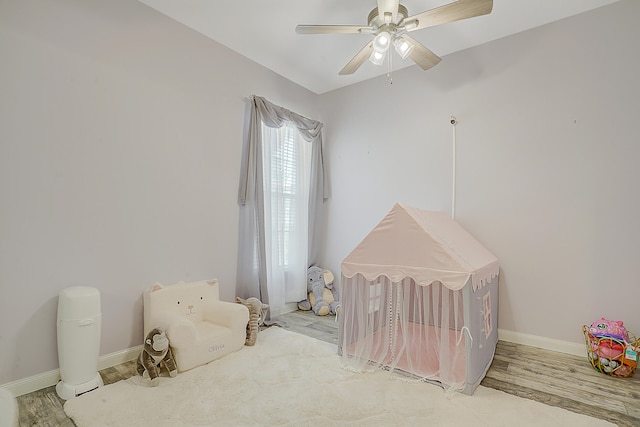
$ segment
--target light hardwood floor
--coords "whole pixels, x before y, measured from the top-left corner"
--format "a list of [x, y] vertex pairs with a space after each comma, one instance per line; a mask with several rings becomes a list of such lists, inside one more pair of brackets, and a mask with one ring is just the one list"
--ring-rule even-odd
[[[595, 371], [585, 358], [499, 341], [493, 363], [481, 385], [523, 397], [609, 421], [621, 427], [640, 427], [640, 374], [627, 378], [613, 378]], [[75, 425], [64, 413], [62, 400], [57, 396], [54, 386], [18, 397], [19, 413], [19, 426], [67, 427]], [[287, 329], [321, 340], [337, 344], [337, 324], [334, 316], [318, 317], [309, 312], [296, 311], [283, 316]], [[106, 385], [135, 375], [135, 360], [100, 371]]]

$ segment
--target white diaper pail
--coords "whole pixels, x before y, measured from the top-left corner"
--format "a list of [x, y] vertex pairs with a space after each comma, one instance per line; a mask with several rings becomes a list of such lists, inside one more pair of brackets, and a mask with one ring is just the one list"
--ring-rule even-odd
[[57, 332], [58, 354], [61, 379], [56, 386], [56, 392], [63, 399], [68, 400], [103, 386], [103, 381], [98, 371], [98, 363], [100, 346], [101, 324], [100, 294], [98, 290], [92, 287], [84, 286], [76, 286], [63, 289], [59, 295], [57, 319]]

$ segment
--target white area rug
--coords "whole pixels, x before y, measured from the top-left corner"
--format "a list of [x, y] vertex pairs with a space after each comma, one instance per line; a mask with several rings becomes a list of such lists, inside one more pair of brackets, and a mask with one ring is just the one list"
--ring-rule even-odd
[[126, 427], [144, 426], [157, 427], [204, 426], [300, 426], [323, 425], [376, 426], [535, 426], [610, 426], [614, 424], [479, 386], [473, 396], [457, 394], [448, 399], [442, 388], [434, 385], [394, 379], [385, 371], [369, 374], [353, 373], [340, 367], [336, 346], [276, 327], [260, 332], [255, 347], [248, 347], [209, 364], [180, 374], [174, 378], [162, 377], [159, 386], [154, 388], [142, 386], [140, 376], [106, 386], [66, 402], [63, 408], [79, 427], [119, 426]]

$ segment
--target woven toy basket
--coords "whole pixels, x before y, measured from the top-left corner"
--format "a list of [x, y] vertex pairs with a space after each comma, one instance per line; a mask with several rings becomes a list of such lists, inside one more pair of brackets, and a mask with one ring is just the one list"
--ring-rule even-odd
[[640, 340], [636, 339], [634, 335], [628, 332], [629, 342], [609, 337], [597, 337], [590, 333], [590, 327], [584, 324], [582, 328], [586, 340], [587, 358], [596, 371], [609, 375], [619, 377], [629, 377], [634, 374], [640, 357]]

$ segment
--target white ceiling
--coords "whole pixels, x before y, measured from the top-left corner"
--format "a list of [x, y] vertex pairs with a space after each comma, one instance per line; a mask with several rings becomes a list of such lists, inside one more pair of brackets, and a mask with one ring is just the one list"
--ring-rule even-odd
[[[140, 0], [140, 1], [302, 86], [319, 94], [387, 73], [387, 65], [377, 66], [367, 61], [352, 76], [339, 76], [338, 72], [373, 36], [362, 34], [336, 34], [300, 35], [295, 33], [296, 24], [367, 25], [367, 15], [376, 5], [376, 0]], [[446, 60], [445, 55], [603, 6], [620, 0], [494, 0], [492, 14], [411, 32], [411, 36]], [[401, 0], [411, 15], [451, 2], [451, 0]], [[404, 61], [394, 53], [393, 70], [416, 65], [409, 59]]]

